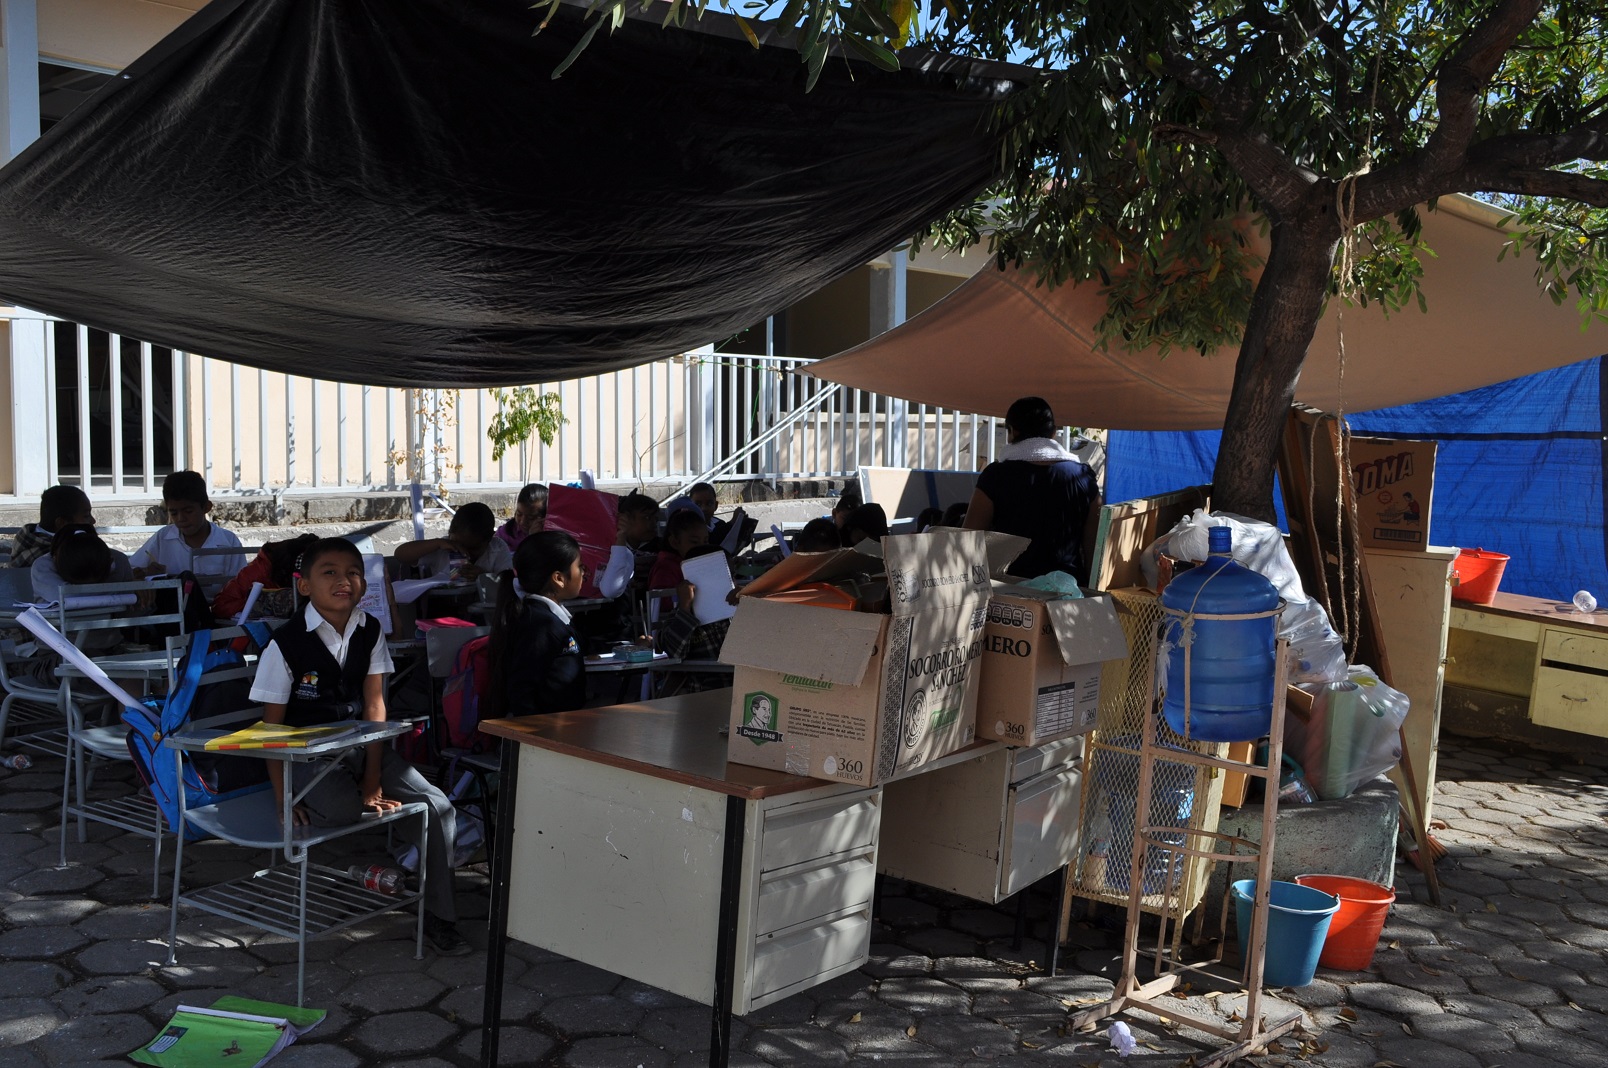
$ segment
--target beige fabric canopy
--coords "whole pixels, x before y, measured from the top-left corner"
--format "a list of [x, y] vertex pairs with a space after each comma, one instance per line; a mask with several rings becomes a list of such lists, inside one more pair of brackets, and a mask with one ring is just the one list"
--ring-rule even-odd
[[[1105, 306], [1098, 283], [1041, 288], [1029, 272], [986, 268], [926, 312], [858, 347], [809, 366], [819, 378], [922, 403], [1001, 417], [1014, 399], [1026, 395], [1044, 396], [1063, 424], [1117, 429], [1168, 430], [1214, 429], [1223, 425], [1238, 347], [1228, 346], [1209, 356], [1178, 350], [1163, 358], [1153, 350], [1097, 349], [1095, 326]], [[1532, 256], [1498, 258], [1506, 237], [1496, 224], [1504, 213], [1467, 197], [1447, 197], [1433, 211], [1421, 210], [1426, 244], [1438, 255], [1425, 258], [1422, 288], [1429, 311], [1412, 306], [1387, 318], [1377, 305], [1358, 308], [1331, 301], [1314, 337], [1297, 389], [1297, 400], [1324, 410], [1367, 411], [1451, 394], [1608, 353], [1608, 325], [1595, 322], [1584, 332], [1573, 300], [1555, 306], [1536, 284]], [[1343, 384], [1339, 371], [1339, 326], [1343, 320], [1345, 347]]]

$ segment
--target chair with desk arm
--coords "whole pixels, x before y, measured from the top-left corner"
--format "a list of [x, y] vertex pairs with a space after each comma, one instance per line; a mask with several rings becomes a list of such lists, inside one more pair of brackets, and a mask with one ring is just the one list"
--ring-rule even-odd
[[[178, 912], [181, 904], [294, 940], [297, 945], [297, 1005], [304, 1004], [306, 944], [309, 937], [340, 930], [399, 907], [416, 907], [416, 959], [423, 958], [429, 803], [410, 802], [383, 813], [368, 813], [356, 823], [334, 826], [296, 825], [292, 809], [334, 768], [343, 753], [358, 746], [391, 740], [406, 728], [399, 722], [358, 723], [352, 735], [298, 749], [257, 749], [244, 754], [285, 763], [282, 807], [276, 809], [272, 791], [265, 790], [225, 799], [197, 808], [188, 808], [184, 791], [179, 792], [181, 821], [230, 844], [279, 854], [264, 867], [242, 876], [185, 893], [181, 878], [185, 836], [177, 836], [174, 880], [171, 900], [168, 965], [177, 964]], [[312, 850], [356, 833], [414, 817], [421, 819], [417, 889], [391, 896], [354, 882], [344, 869], [313, 863]], [[201, 728], [166, 735], [165, 743], [177, 765], [187, 752], [201, 751], [211, 732]], [[326, 761], [326, 768], [297, 792], [289, 768], [297, 761]]]
[[[22, 655], [15, 640], [0, 641], [0, 687], [6, 695], [0, 701], [0, 746], [4, 745], [7, 729], [13, 730], [13, 745], [47, 755], [66, 758], [67, 740], [56, 679], [42, 674], [54, 665], [48, 657]], [[13, 611], [15, 605], [34, 602], [30, 568], [0, 567], [0, 610]]]
[[261, 546], [250, 546], [230, 547], [224, 546], [195, 548], [191, 550], [192, 560], [191, 571], [200, 587], [202, 594], [209, 605], [228, 582], [233, 579], [240, 569], [227, 573], [202, 573], [196, 562], [201, 559], [231, 556], [239, 556], [249, 563], [260, 550]]
[[[64, 720], [65, 753], [59, 835], [59, 867], [67, 867], [68, 819], [76, 817], [78, 842], [87, 841], [87, 821], [100, 822], [153, 840], [153, 868], [159, 868], [164, 825], [162, 814], [146, 792], [92, 801], [85, 797], [91, 780], [89, 760], [132, 760], [127, 745], [127, 729], [121, 722], [92, 726], [85, 722], [84, 707], [91, 704], [108, 706], [108, 699], [80, 678], [62, 674], [56, 690], [61, 715]], [[82, 650], [86, 638], [138, 627], [175, 627], [183, 639], [182, 582], [176, 578], [149, 581], [91, 584], [62, 588], [65, 595], [58, 606], [58, 629]], [[71, 606], [75, 600], [121, 599], [127, 595], [135, 599], [130, 606], [107, 605], [85, 609]], [[171, 667], [163, 655], [155, 677], [170, 678]], [[160, 894], [159, 873], [153, 871], [153, 897]], [[136, 677], [149, 681], [153, 669], [141, 667]], [[171, 595], [173, 607], [165, 611], [159, 602]]]

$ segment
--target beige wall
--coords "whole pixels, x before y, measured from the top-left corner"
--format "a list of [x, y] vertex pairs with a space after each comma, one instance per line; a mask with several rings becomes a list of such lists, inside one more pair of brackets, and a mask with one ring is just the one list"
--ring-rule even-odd
[[[189, 463], [198, 470], [204, 466], [209, 442], [211, 451], [210, 484], [219, 490], [291, 484], [293, 455], [295, 487], [386, 485], [392, 478], [387, 456], [406, 452], [411, 399], [406, 390], [312, 381], [241, 367], [232, 376], [230, 364], [188, 357]], [[589, 379], [541, 387], [560, 394], [569, 421], [551, 447], [533, 446], [528, 477], [538, 481], [572, 480], [584, 466], [606, 479], [644, 476], [685, 463], [685, 363], [675, 360]], [[522, 479], [517, 450], [495, 462], [486, 432], [498, 409], [490, 391], [456, 391], [450, 420], [443, 424], [445, 483], [513, 482]], [[267, 428], [267, 467], [262, 466], [262, 426]], [[287, 417], [287, 395], [294, 398], [294, 427]], [[407, 482], [405, 466], [394, 471], [395, 482]], [[392, 416], [389, 436], [386, 424], [387, 408]], [[364, 442], [368, 444], [368, 464], [364, 465]]]
[[202, 7], [207, 0], [38, 0], [38, 29], [40, 53], [46, 58], [115, 70], [123, 69]]

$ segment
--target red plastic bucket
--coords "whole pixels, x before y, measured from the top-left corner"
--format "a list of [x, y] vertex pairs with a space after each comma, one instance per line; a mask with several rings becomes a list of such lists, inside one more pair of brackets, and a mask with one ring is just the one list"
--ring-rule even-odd
[[1301, 875], [1294, 880], [1297, 884], [1332, 894], [1340, 899], [1340, 908], [1333, 918], [1319, 959], [1321, 967], [1346, 971], [1360, 971], [1368, 968], [1376, 950], [1382, 929], [1396, 895], [1392, 888], [1361, 879], [1332, 875]]
[[1482, 605], [1491, 605], [1497, 592], [1504, 569], [1510, 558], [1508, 555], [1479, 549], [1461, 549], [1454, 562], [1454, 570], [1459, 580], [1451, 592], [1452, 599]]

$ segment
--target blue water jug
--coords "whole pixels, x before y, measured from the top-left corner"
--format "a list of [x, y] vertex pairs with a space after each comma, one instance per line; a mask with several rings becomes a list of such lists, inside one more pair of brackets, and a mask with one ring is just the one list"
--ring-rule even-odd
[[[1161, 594], [1162, 606], [1168, 610], [1164, 639], [1170, 647], [1167, 664], [1167, 688], [1163, 710], [1168, 725], [1179, 734], [1194, 739], [1218, 742], [1251, 741], [1270, 731], [1275, 669], [1277, 612], [1280, 602], [1276, 588], [1263, 576], [1239, 565], [1231, 559], [1232, 533], [1228, 526], [1215, 526], [1208, 530], [1210, 556], [1206, 562], [1175, 577]], [[1190, 673], [1188, 730], [1185, 717], [1186, 659]], [[1246, 619], [1213, 619], [1200, 616], [1249, 615], [1266, 614]]]

